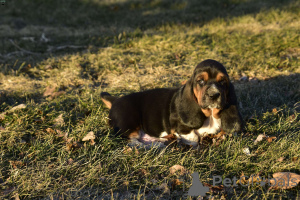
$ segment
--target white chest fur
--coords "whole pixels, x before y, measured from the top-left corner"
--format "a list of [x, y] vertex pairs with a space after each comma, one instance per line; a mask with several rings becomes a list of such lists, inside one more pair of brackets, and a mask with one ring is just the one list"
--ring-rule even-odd
[[[184, 143], [188, 145], [191, 145], [195, 147], [199, 145], [198, 144], [200, 140], [200, 138], [210, 134], [214, 134], [218, 133], [221, 127], [221, 119], [217, 119], [212, 116], [211, 116], [205, 120], [203, 125], [200, 129], [196, 130], [192, 130], [190, 133], [186, 134], [182, 134], [174, 133], [178, 139], [179, 139]], [[128, 144], [131, 146], [142, 146], [146, 148], [150, 148], [153, 146], [164, 147], [166, 146], [162, 143], [168, 140], [162, 137], [169, 135], [165, 132], [161, 133], [159, 138], [152, 137], [140, 130], [139, 133], [139, 139], [131, 139], [131, 142]]]
[[175, 133], [177, 137], [181, 139], [183, 143], [190, 145], [197, 146], [199, 142], [200, 137], [203, 137], [210, 134], [215, 134], [219, 132], [221, 127], [221, 119], [217, 119], [212, 116], [211, 116], [205, 120], [203, 125], [200, 129], [191, 131], [189, 134], [180, 134]]
[[201, 137], [205, 136], [209, 134], [216, 134], [219, 130], [220, 132], [221, 125], [221, 121], [220, 117], [219, 119], [214, 118], [211, 114], [211, 116], [205, 120], [203, 125], [200, 129], [196, 130], [197, 134], [201, 136]]

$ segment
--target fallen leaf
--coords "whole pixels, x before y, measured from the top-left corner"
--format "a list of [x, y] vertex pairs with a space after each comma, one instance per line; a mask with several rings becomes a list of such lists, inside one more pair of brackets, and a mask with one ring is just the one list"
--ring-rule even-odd
[[44, 97], [50, 96], [55, 92], [56, 88], [57, 87], [52, 87], [48, 86], [43, 94]]
[[66, 93], [65, 91], [57, 91], [59, 92], [55, 92], [51, 95], [50, 99], [53, 99], [62, 95]]
[[272, 113], [276, 114], [278, 112], [276, 108], [273, 108], [272, 111]]
[[296, 117], [295, 114], [292, 114], [292, 115], [288, 117], [290, 123], [293, 123], [291, 122], [295, 121]]
[[48, 86], [43, 94], [44, 97], [50, 97], [48, 98], [53, 99], [63, 94], [65, 94], [65, 91], [59, 91], [55, 92], [55, 91], [57, 87], [55, 86], [52, 87]]
[[260, 176], [260, 175], [258, 172], [257, 174], [251, 175], [248, 180], [248, 183], [254, 185], [252, 184], [257, 183], [261, 184], [263, 180]]
[[266, 135], [264, 134], [259, 134], [255, 141], [254, 142], [255, 145], [259, 142], [263, 140], [265, 137], [266, 139]]
[[16, 169], [21, 167], [24, 166], [24, 163], [20, 161], [9, 161], [13, 168]]
[[279, 157], [281, 158], [277, 159], [278, 162], [282, 162], [285, 158], [283, 157]]
[[211, 135], [214, 137], [212, 141], [213, 141], [213, 146], [219, 146], [222, 141], [226, 139], [225, 134], [226, 136], [226, 132], [224, 132], [221, 128], [221, 131], [216, 135]]
[[70, 157], [67, 161], [68, 166], [69, 165], [72, 165], [74, 162], [75, 161], [71, 158]]
[[297, 173], [285, 172], [279, 172], [273, 174], [273, 178], [269, 180], [269, 182], [271, 186], [269, 189], [289, 189], [295, 187], [300, 181], [300, 175], [296, 174]]
[[56, 136], [59, 137], [63, 137], [63, 140], [69, 143], [69, 141], [70, 143], [73, 138], [68, 138], [68, 132], [65, 132], [65, 133], [57, 129], [55, 129], [55, 130], [57, 134]]
[[174, 172], [180, 171], [180, 173], [178, 174], [182, 175], [188, 171], [182, 166], [180, 165], [175, 165], [169, 168], [171, 176], [172, 175], [176, 173]]
[[215, 192], [216, 193], [217, 192], [224, 191], [224, 186], [223, 185], [217, 186], [212, 185], [208, 183], [203, 182], [203, 185], [207, 187], [209, 187], [210, 192]]
[[215, 138], [220, 139], [224, 139], [224, 137], [226, 134], [226, 133], [222, 128], [221, 130], [217, 135], [213, 135], [214, 137]]
[[246, 177], [244, 173], [243, 171], [242, 173], [239, 180], [238, 179], [236, 183], [239, 184], [243, 184], [244, 185], [248, 183], [248, 179], [247, 181], [246, 178], [244, 177]]
[[56, 118], [54, 119], [54, 123], [55, 121], [54, 126], [56, 127], [64, 125], [64, 123], [63, 114], [61, 114]]
[[48, 128], [47, 127], [46, 132], [52, 135], [55, 135], [56, 134], [55, 130], [52, 129], [52, 128]]
[[10, 112], [14, 112], [14, 111], [26, 108], [26, 105], [25, 104], [21, 104], [19, 105], [14, 107], [9, 110]]
[[294, 162], [298, 161], [298, 157], [293, 157], [292, 160]]
[[95, 138], [95, 136], [93, 131], [90, 131], [82, 140], [83, 141], [87, 141], [96, 139]]
[[95, 141], [92, 139], [91, 138], [90, 143], [92, 146], [95, 145]]
[[0, 119], [3, 120], [4, 120], [5, 117], [8, 113], [13, 112], [17, 110], [20, 110], [26, 108], [26, 105], [25, 104], [21, 104], [19, 105], [14, 107], [9, 110], [4, 112], [0, 114]]
[[248, 147], [244, 148], [243, 149], [243, 153], [245, 153], [247, 155], [251, 155], [250, 151]]
[[67, 143], [66, 146], [66, 150], [68, 151], [72, 151], [80, 148], [83, 146], [78, 142], [74, 142], [72, 143]]
[[171, 186], [173, 191], [176, 187], [176, 186], [181, 185], [183, 182], [178, 179], [175, 179], [171, 181]]
[[277, 138], [275, 137], [267, 137], [266, 140], [270, 143]]

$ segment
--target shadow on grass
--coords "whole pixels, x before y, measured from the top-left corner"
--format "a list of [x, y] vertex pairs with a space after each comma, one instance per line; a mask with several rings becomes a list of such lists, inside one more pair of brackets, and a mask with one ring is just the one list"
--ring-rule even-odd
[[[32, 54], [24, 52], [18, 53], [13, 58], [23, 59], [28, 62], [34, 64], [49, 57], [53, 57], [79, 52], [93, 45], [96, 49], [88, 49], [97, 51], [99, 47], [106, 47], [118, 42], [118, 35], [124, 32], [131, 33], [136, 37], [142, 37], [145, 30], [169, 24], [184, 24], [188, 25], [192, 24], [201, 26], [210, 21], [216, 18], [224, 19], [258, 13], [262, 11], [273, 9], [284, 9], [288, 7], [292, 12], [297, 12], [297, 9], [291, 9], [290, 5], [295, 1], [291, 0], [284, 1], [280, 0], [267, 0], [262, 2], [257, 0], [213, 0], [209, 1], [201, 0], [150, 0], [140, 1], [136, 0], [114, 1], [105, 0], [99, 1], [92, 0], [40, 1], [19, 0], [17, 1], [7, 1], [6, 5], [1, 7], [0, 18], [0, 26], [10, 27], [11, 32], [18, 32], [23, 36], [31, 37], [38, 32], [42, 32], [52, 39], [47, 44], [38, 41], [41, 38], [34, 38], [37, 42], [33, 43], [25, 40], [18, 41], [19, 37], [9, 31], [0, 31], [0, 43], [2, 47], [0, 53], [6, 55], [2, 61], [0, 54], [0, 62], [4, 63], [15, 62], [15, 60], [6, 61], [7, 55], [20, 50], [19, 47], [32, 51], [38, 54]], [[83, 47], [75, 48], [65, 48], [54, 52], [46, 50], [51, 46], [64, 46], [67, 45], [77, 45]], [[8, 68], [18, 69], [19, 65], [10, 63]], [[17, 39], [14, 46], [8, 39]], [[69, 34], [65, 34], [67, 29]]]
[[64, 26], [73, 27], [79, 27], [86, 28], [91, 26], [108, 27], [113, 27], [120, 32], [128, 28], [133, 29], [139, 28], [143, 30], [155, 27], [164, 24], [180, 23], [189, 24], [197, 24], [201, 25], [215, 18], [222, 18], [242, 16], [248, 14], [254, 14], [263, 10], [267, 10], [273, 8], [278, 8], [282, 9], [294, 1], [270, 0], [263, 1], [253, 0], [213, 0], [209, 1], [201, 0], [150, 0], [140, 1], [136, 0], [114, 1], [105, 0], [99, 1], [88, 0], [64, 1], [55, 0], [51, 1], [34, 2], [30, 1], [18, 0], [20, 1], [8, 2], [3, 13], [9, 16], [6, 20], [0, 20], [6, 23], [11, 23], [17, 29], [21, 29], [29, 25], [36, 25], [62, 27]]
[[[246, 122], [250, 120], [254, 117], [260, 116], [266, 112], [272, 112], [273, 108], [280, 109], [287, 108], [287, 113], [291, 108], [299, 112], [300, 110], [300, 88], [299, 84], [300, 80], [300, 74], [296, 73], [288, 76], [279, 76], [266, 80], [246, 81], [248, 82], [240, 81], [234, 83], [239, 103], [239, 106], [244, 119]], [[53, 100], [47, 99], [39, 92], [24, 96], [23, 94], [2, 92], [0, 98], [1, 105], [0, 110], [2, 112], [8, 109], [12, 106], [15, 106], [19, 104], [33, 101], [37, 104], [41, 104], [48, 101], [47, 105], [48, 113], [52, 108], [57, 112], [61, 111], [70, 112], [72, 111], [73, 107], [79, 104], [78, 97], [72, 97], [73, 93], [78, 95], [82, 98], [86, 98], [81, 95], [82, 90], [79, 94], [76, 88], [71, 89], [69, 88], [66, 93]], [[78, 114], [74, 115], [74, 120], [79, 117], [84, 117], [84, 113], [90, 113], [92, 109], [98, 109], [99, 105], [93, 108], [92, 108], [88, 99], [82, 104], [85, 105], [81, 109], [80, 116]], [[101, 102], [100, 95], [94, 94], [94, 102]]]
[[299, 84], [300, 78], [300, 74], [296, 73], [288, 76], [281, 75], [264, 81], [257, 81], [241, 82], [235, 83], [235, 87], [237, 91], [237, 95], [240, 103], [240, 108], [245, 120], [248, 120], [256, 115], [260, 115], [266, 112], [272, 112], [273, 108], [279, 109], [285, 107], [295, 109], [299, 112], [300, 110], [300, 88]]

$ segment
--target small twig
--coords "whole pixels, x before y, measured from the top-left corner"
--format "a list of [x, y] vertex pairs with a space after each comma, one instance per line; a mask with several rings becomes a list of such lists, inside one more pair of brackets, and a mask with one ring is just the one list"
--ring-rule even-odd
[[37, 53], [26, 50], [20, 47], [16, 44], [14, 43], [12, 39], [10, 39], [8, 40], [12, 43], [11, 44], [24, 53], [36, 55], [40, 55], [40, 53]]

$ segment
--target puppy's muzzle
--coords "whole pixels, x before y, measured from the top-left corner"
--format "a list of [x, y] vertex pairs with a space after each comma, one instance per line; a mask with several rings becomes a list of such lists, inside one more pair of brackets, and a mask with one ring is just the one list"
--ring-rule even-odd
[[204, 101], [206, 105], [206, 107], [215, 108], [219, 108], [221, 105], [221, 93], [217, 87], [213, 84], [214, 85], [209, 86], [206, 91], [204, 99]]
[[208, 88], [206, 93], [209, 99], [212, 100], [217, 100], [221, 95], [221, 94], [217, 87], [213, 84], [214, 85], [212, 85]]

